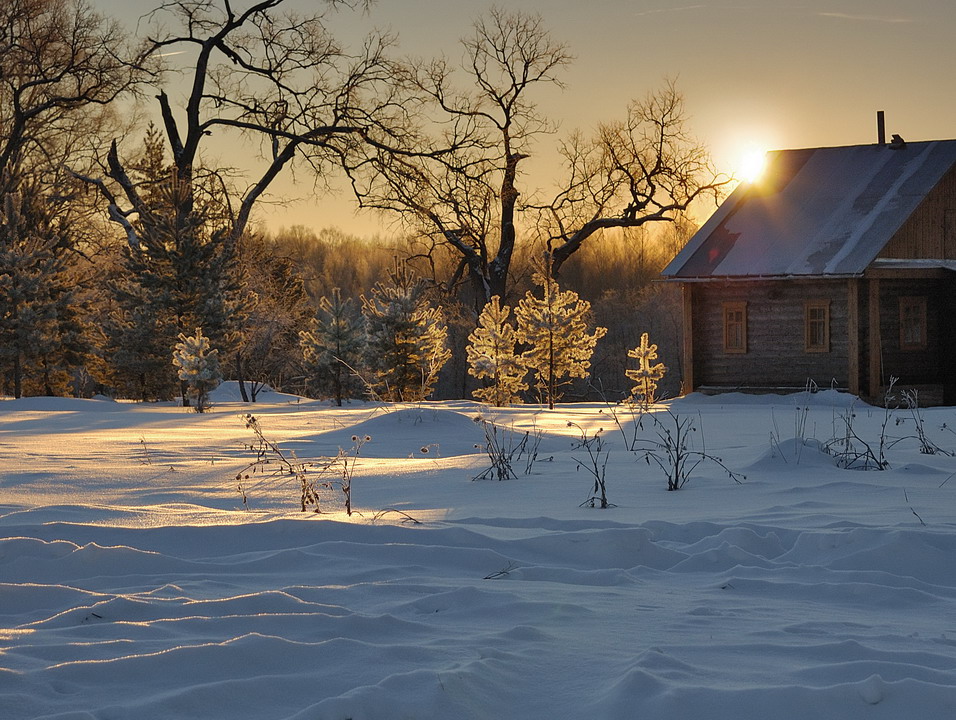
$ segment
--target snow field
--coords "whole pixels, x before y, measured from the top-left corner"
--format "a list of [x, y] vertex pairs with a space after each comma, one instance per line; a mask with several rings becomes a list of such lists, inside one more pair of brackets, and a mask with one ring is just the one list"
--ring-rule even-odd
[[[850, 400], [835, 394], [765, 398], [684, 398], [667, 406], [700, 425], [694, 443], [747, 477], [740, 486], [706, 462], [681, 492], [667, 493], [663, 473], [626, 451], [623, 435], [600, 404], [490, 411], [463, 401], [396, 408], [360, 403], [342, 409], [270, 393], [254, 406], [219, 400], [205, 416], [168, 406], [38, 398], [0, 403], [0, 718], [25, 718], [506, 718], [942, 718], [956, 716], [956, 482], [956, 458], [922, 454], [906, 439], [891, 448], [887, 472], [841, 471], [815, 442], [793, 442], [795, 404], [810, 407], [806, 435], [825, 441]], [[347, 518], [330, 496], [326, 514], [299, 513], [296, 486], [272, 479], [249, 488], [246, 510], [232, 480], [251, 459], [243, 413], [255, 412], [266, 434], [304, 459], [349, 449], [352, 435], [368, 436], [353, 479], [354, 516]], [[542, 433], [533, 472], [505, 482], [471, 480], [486, 467], [478, 412], [505, 427]], [[607, 437], [609, 510], [581, 508], [593, 481], [577, 464], [569, 420]], [[956, 409], [924, 410], [927, 429], [941, 447], [956, 446], [956, 437], [941, 427], [956, 418]], [[884, 411], [859, 405], [856, 420], [864, 435], [879, 431]], [[374, 517], [382, 508], [397, 508], [422, 521], [414, 526], [396, 512]], [[896, 437], [912, 431], [905, 423], [888, 428]]]

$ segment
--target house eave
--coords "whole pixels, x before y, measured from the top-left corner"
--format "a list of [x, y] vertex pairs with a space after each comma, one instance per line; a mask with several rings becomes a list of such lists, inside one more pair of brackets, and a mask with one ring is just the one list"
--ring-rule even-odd
[[926, 279], [943, 278], [956, 271], [956, 260], [934, 259], [928, 258], [910, 259], [880, 258], [873, 261], [864, 273], [864, 277], [871, 279], [891, 278], [908, 279]]
[[863, 277], [864, 273], [854, 274], [833, 274], [811, 275], [796, 274], [780, 275], [753, 275], [743, 276], [737, 275], [694, 277], [666, 276], [662, 278], [662, 282], [689, 283], [722, 283], [735, 282], [804, 281], [835, 280], [845, 280]]
[[860, 273], [798, 274], [728, 275], [718, 275], [686, 277], [682, 276], [662, 276], [662, 282], [691, 283], [725, 283], [783, 281], [789, 282], [800, 281], [863, 279], [926, 279], [941, 278], [956, 271], [956, 260], [928, 259], [903, 259], [881, 258], [875, 260]]

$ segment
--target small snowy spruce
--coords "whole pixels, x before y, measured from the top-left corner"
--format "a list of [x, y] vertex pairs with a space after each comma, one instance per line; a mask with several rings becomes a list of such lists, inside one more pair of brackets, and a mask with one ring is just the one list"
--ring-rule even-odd
[[438, 377], [438, 373], [451, 356], [446, 346], [447, 330], [440, 307], [431, 307], [425, 295], [426, 286], [422, 280], [414, 277], [403, 267], [398, 267], [389, 275], [389, 282], [378, 282], [368, 296], [361, 296], [366, 325], [366, 363], [372, 372], [374, 389], [381, 398], [388, 401], [420, 401], [430, 396]]
[[179, 368], [178, 376], [187, 386], [196, 412], [202, 413], [209, 407], [208, 394], [219, 385], [222, 379], [219, 365], [218, 350], [211, 349], [209, 339], [203, 335], [201, 328], [197, 328], [194, 336], [179, 335], [180, 342], [176, 344], [172, 363]]
[[641, 334], [641, 344], [636, 348], [628, 351], [628, 357], [637, 359], [639, 364], [637, 369], [625, 369], [626, 376], [637, 383], [631, 390], [631, 396], [637, 401], [644, 404], [649, 404], [654, 402], [657, 390], [657, 384], [663, 377], [667, 370], [666, 366], [662, 363], [652, 364], [658, 357], [657, 353], [658, 345], [649, 343], [648, 333]]
[[354, 373], [360, 362], [365, 343], [365, 334], [362, 318], [351, 299], [342, 297], [340, 288], [335, 287], [330, 295], [320, 298], [318, 310], [309, 330], [299, 332], [299, 341], [306, 364], [313, 378], [313, 384], [328, 387], [338, 406], [342, 406], [343, 397], [356, 388]]
[[607, 328], [597, 327], [589, 333], [590, 304], [572, 291], [562, 291], [555, 280], [547, 273], [539, 272], [533, 277], [542, 290], [542, 297], [536, 297], [530, 290], [519, 303], [515, 311], [517, 326], [516, 336], [518, 341], [531, 347], [523, 353], [523, 360], [535, 376], [535, 385], [551, 409], [560, 397], [559, 388], [570, 381], [565, 378], [587, 377], [591, 358], [598, 339], [606, 334]]
[[520, 393], [529, 387], [523, 380], [528, 371], [521, 357], [515, 353], [516, 336], [514, 327], [509, 321], [510, 307], [501, 305], [499, 296], [494, 296], [481, 312], [476, 329], [470, 334], [467, 349], [469, 372], [475, 378], [491, 380], [490, 385], [472, 391], [475, 398], [494, 406], [503, 406], [521, 402]]

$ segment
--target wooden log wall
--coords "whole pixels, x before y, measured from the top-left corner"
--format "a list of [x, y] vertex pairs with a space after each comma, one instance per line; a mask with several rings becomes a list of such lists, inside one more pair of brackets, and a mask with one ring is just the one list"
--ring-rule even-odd
[[[880, 284], [880, 296], [881, 314], [880, 333], [882, 341], [882, 377], [884, 385], [891, 376], [898, 377], [900, 384], [928, 384], [941, 383], [941, 351], [944, 345], [943, 332], [952, 332], [952, 326], [948, 327], [941, 314], [948, 302], [947, 282], [941, 280], [901, 279], [881, 279]], [[923, 350], [903, 350], [900, 345], [900, 297], [927, 297], [927, 347]]]
[[[848, 388], [848, 285], [846, 280], [815, 281], [751, 281], [735, 283], [699, 283], [693, 289], [694, 386], [753, 387], [803, 387], [810, 378], [822, 388], [833, 386]], [[830, 304], [830, 352], [807, 352], [805, 348], [805, 304], [806, 300], [828, 300]], [[727, 302], [747, 302], [747, 353], [726, 353], [723, 344], [723, 305]]]

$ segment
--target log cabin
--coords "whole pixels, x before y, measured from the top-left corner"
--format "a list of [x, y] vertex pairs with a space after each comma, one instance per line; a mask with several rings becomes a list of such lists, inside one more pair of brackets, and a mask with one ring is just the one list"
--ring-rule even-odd
[[873, 400], [881, 398], [892, 376], [898, 379], [897, 387], [918, 389], [921, 404], [956, 404], [956, 140], [907, 143], [897, 136], [887, 144], [880, 121], [877, 144], [768, 152], [766, 168], [759, 181], [739, 185], [663, 271], [664, 278], [683, 285], [683, 391], [788, 391], [813, 386], [840, 389]]

